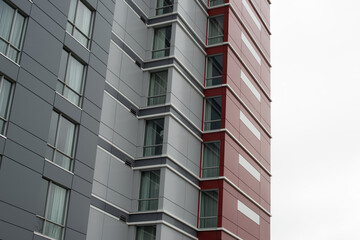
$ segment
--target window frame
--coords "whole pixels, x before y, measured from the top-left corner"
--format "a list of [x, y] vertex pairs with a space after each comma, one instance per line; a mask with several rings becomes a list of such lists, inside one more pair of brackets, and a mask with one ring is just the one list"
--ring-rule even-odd
[[[61, 236], [60, 240], [64, 239], [66, 223], [68, 213], [68, 209], [70, 197], [70, 190], [50, 180], [48, 182], [46, 200], [45, 207], [44, 216], [36, 215], [37, 218], [41, 219], [42, 223], [40, 224], [42, 225], [40, 230], [41, 230], [40, 234], [55, 240], [56, 239], [51, 237], [45, 234], [45, 226], [46, 222], [48, 222], [61, 228]], [[55, 185], [66, 190], [65, 203], [64, 210], [63, 208], [64, 213], [63, 220], [63, 224], [60, 224], [50, 220], [46, 217], [48, 212], [49, 204], [50, 186]]]
[[[155, 71], [157, 72], [151, 72], [150, 74], [149, 85], [147, 101], [147, 106], [154, 106], [164, 104], [166, 103], [167, 90], [168, 78], [168, 69], [164, 69], [166, 70]], [[150, 95], [151, 88], [151, 82], [157, 80], [151, 80], [153, 79], [152, 76], [159, 73], [164, 73], [162, 72], [166, 72], [166, 77], [165, 81], [166, 83], [165, 88], [165, 92], [162, 94], [154, 95]], [[153, 104], [155, 103], [150, 104], [150, 99], [156, 99], [164, 97], [164, 102], [157, 103]]]
[[[141, 170], [140, 177], [140, 183], [138, 203], [138, 211], [154, 211], [158, 210], [159, 198], [161, 176], [161, 172], [160, 169], [154, 169], [156, 170], [142, 171]], [[141, 197], [142, 183], [143, 174], [147, 173], [148, 172], [151, 174], [157, 175], [158, 179], [159, 179], [158, 186], [158, 190], [157, 197], [155, 198], [139, 198]], [[140, 210], [140, 202], [146, 202], [146, 201], [150, 202], [152, 201], [156, 201], [156, 208], [152, 209]], [[151, 182], [151, 177], [150, 180]]]
[[[90, 49], [90, 45], [93, 32], [94, 18], [94, 11], [85, 1], [79, 0], [75, 0], [76, 2], [76, 4], [74, 12], [74, 23], [70, 21], [69, 16], [68, 16], [67, 20], [66, 31], [67, 32], [77, 41], [83, 46], [88, 49]], [[91, 13], [89, 25], [89, 36], [88, 36], [80, 29], [75, 25], [76, 20], [78, 5], [80, 1], [84, 4], [84, 6], [88, 8], [89, 9]], [[75, 28], [82, 36], [84, 36], [87, 40], [87, 44], [85, 45], [78, 40], [74, 35]], [[71, 27], [71, 31], [68, 31], [68, 27], [69, 23]], [[69, 15], [71, 6], [71, 3], [70, 5], [68, 15]], [[71, 1], [73, 0], [69, 0]]]
[[[172, 25], [168, 25], [164, 26], [155, 28], [154, 29], [153, 46], [151, 51], [152, 55], [152, 59], [156, 59], [163, 58], [170, 56], [171, 45], [172, 31]], [[167, 40], [169, 42], [169, 46], [164, 48], [158, 49], [154, 49], [155, 47], [156, 30], [157, 31], [163, 29], [165, 29], [165, 46]], [[166, 29], [169, 28], [170, 28], [170, 38], [168, 39], [166, 39]], [[163, 56], [157, 57], [155, 54], [159, 52], [164, 52]]]
[[[145, 125], [144, 143], [143, 150], [143, 157], [159, 156], [162, 155], [163, 145], [165, 130], [165, 118], [164, 117], [160, 118], [150, 119], [146, 120]], [[147, 133], [147, 127], [149, 122], [154, 121], [159, 121], [157, 120], [162, 120], [163, 122], [162, 130], [163, 132], [162, 138], [162, 142], [163, 143], [159, 144], [146, 145]], [[154, 148], [154, 154], [149, 155], [145, 154], [148, 152], [145, 150], [149, 148]], [[159, 147], [161, 153], [159, 154], [155, 153], [157, 152], [156, 148]]]
[[[64, 75], [64, 79], [62, 81], [59, 77], [61, 68], [61, 61], [60, 64], [59, 71], [57, 79], [56, 92], [58, 93], [71, 103], [80, 108], [81, 108], [83, 100], [84, 94], [85, 83], [87, 72], [88, 65], [76, 55], [72, 52], [71, 51], [64, 48], [63, 47], [63, 51], [67, 52], [67, 57]], [[67, 83], [68, 77], [67, 77], [70, 64], [70, 61], [71, 57], [83, 65], [82, 77], [81, 81], [80, 94]], [[78, 104], [75, 103], [71, 101], [71, 100], [64, 96], [64, 93], [66, 89], [67, 88], [73, 93], [79, 96], [79, 100]], [[60, 92], [58, 88], [59, 83], [62, 84], [62, 91]]]
[[[219, 171], [220, 169], [220, 165], [221, 147], [221, 141], [219, 140], [217, 140], [215, 141], [204, 142], [203, 144], [202, 157], [201, 174], [201, 178], [207, 179], [208, 178], [214, 178], [219, 177], [220, 173]], [[205, 153], [205, 144], [211, 144], [213, 143], [218, 143], [219, 145], [219, 152], [217, 166], [213, 167], [204, 167], [205, 157], [204, 159]], [[217, 174], [216, 176], [204, 177], [204, 170], [208, 170], [209, 169], [218, 169]]]
[[[167, 5], [165, 6], [159, 7], [159, 2], [162, 1], [165, 3], [167, 0], [158, 0], [156, 1], [156, 5], [155, 12], [156, 16], [172, 13], [173, 12], [174, 4], [174, 0], [169, 0], [172, 4], [171, 5]], [[158, 10], [162, 11], [160, 10], [168, 9], [166, 8], [170, 9], [169, 11], [164, 13], [165, 12], [159, 13]]]
[[[27, 29], [28, 20], [28, 16], [25, 14], [10, 2], [9, 2], [5, 0], [0, 0], [1, 1], [2, 1], [15, 11], [11, 21], [11, 24], [9, 36], [9, 40], [4, 39], [1, 35], [0, 40], [4, 42], [6, 45], [6, 49], [5, 53], [0, 53], [2, 55], [9, 59], [17, 64], [20, 62], [20, 59], [24, 41], [26, 29]], [[17, 18], [18, 14], [22, 16], [24, 20], [21, 32], [21, 36], [20, 41], [19, 48], [13, 45], [11, 42], [13, 36], [14, 30], [14, 24]], [[16, 61], [9, 56], [9, 54], [10, 48], [11, 48], [15, 49], [17, 53], [17, 57]]]
[[9, 119], [11, 106], [12, 106], [14, 92], [15, 90], [15, 83], [3, 75], [0, 74], [0, 94], [3, 86], [3, 81], [5, 80], [9, 82], [11, 84], [10, 89], [9, 96], [7, 104], [7, 109], [5, 114], [5, 118], [4, 118], [0, 116], [0, 121], [3, 121], [4, 123], [3, 132], [0, 128], [0, 136], [4, 136], [6, 135]]
[[[223, 73], [224, 59], [224, 55], [223, 53], [219, 53], [219, 54], [208, 55], [206, 59], [206, 71], [205, 86], [208, 87], [220, 85], [223, 83]], [[209, 77], [208, 76], [209, 58], [217, 57], [220, 56], [222, 57], [222, 60], [221, 65], [222, 63], [221, 75]], [[208, 85], [208, 81], [211, 80], [216, 79], [220, 79], [221, 77], [221, 82], [220, 84], [216, 84]]]
[[[199, 216], [199, 227], [200, 229], [213, 228], [217, 228], [217, 223], [219, 212], [219, 189], [204, 189], [206, 190], [201, 190], [200, 193]], [[201, 214], [201, 205], [204, 191], [205, 192], [217, 192], [217, 215], [215, 216], [210, 216], [202, 217]], [[216, 218], [216, 226], [212, 227], [201, 227], [202, 219], [213, 219]]]
[[[214, 96], [205, 98], [204, 118], [203, 127], [204, 131], [208, 131], [221, 129], [222, 113], [222, 95], [216, 95], [218, 96]], [[220, 117], [219, 119], [211, 120], [206, 120], [207, 112], [207, 107], [208, 101], [209, 99], [213, 99], [216, 98], [220, 98], [221, 104], [220, 114], [219, 112]], [[218, 128], [213, 128], [212, 129], [211, 124], [215, 122], [220, 122], [220, 127]], [[208, 123], [209, 125], [210, 123], [210, 127], [206, 127]], [[218, 111], [216, 110], [218, 109], [214, 108], [215, 111]], [[210, 101], [209, 104], [211, 104]]]
[[141, 231], [138, 229], [142, 228], [151, 227], [155, 229], [155, 235], [153, 236], [154, 238], [152, 239], [156, 240], [156, 230], [157, 226], [156, 224], [154, 225], [148, 225], [136, 226], [136, 233], [135, 240], [143, 240], [141, 239], [140, 239], [138, 234], [140, 234], [137, 232]]
[[[207, 45], [214, 45], [219, 44], [224, 42], [224, 32], [225, 14], [218, 14], [220, 15], [209, 16], [208, 19], [208, 23], [207, 40]], [[222, 26], [223, 28], [222, 35], [213, 36], [209, 36], [211, 24], [210, 23], [211, 19], [214, 19], [219, 17], [222, 17], [223, 19]], [[217, 41], [213, 43], [209, 43], [210, 41], [211, 40], [216, 39], [218, 38], [222, 38], [222, 40], [221, 41]]]
[[[209, 0], [208, 2], [208, 6], [211, 7], [213, 7], [224, 4], [226, 2], [223, 0]], [[216, 3], [212, 5], [213, 2], [214, 2]], [[221, 3], [218, 3], [219, 2]]]
[[[62, 117], [63, 118], [74, 124], [74, 132], [72, 150], [72, 156], [70, 156], [57, 148], [57, 146], [53, 146], [49, 143], [49, 139], [47, 139], [47, 149], [51, 148], [53, 152], [52, 153], [52, 159], [48, 159], [45, 153], [45, 159], [51, 162], [61, 168], [72, 173], [74, 164], [76, 148], [77, 144], [78, 136], [78, 131], [79, 127], [77, 123], [70, 119], [60, 112], [53, 110], [52, 113], [54, 112], [58, 114], [58, 118], [57, 120], [55, 134], [55, 145], [57, 145], [59, 136], [59, 128]], [[66, 157], [70, 159], [69, 168], [69, 169], [66, 168], [62, 166], [55, 162], [55, 156], [56, 152], [58, 152]], [[49, 134], [51, 130], [52, 129], [49, 129]], [[47, 154], [47, 150], [46, 151]]]

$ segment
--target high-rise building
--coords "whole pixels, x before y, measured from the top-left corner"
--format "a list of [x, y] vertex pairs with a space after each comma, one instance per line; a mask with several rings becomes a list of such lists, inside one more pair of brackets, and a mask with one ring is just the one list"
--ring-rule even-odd
[[0, 0], [0, 240], [38, 240], [53, 239], [76, 240], [212, 240], [270, 240], [270, 66], [270, 0]]

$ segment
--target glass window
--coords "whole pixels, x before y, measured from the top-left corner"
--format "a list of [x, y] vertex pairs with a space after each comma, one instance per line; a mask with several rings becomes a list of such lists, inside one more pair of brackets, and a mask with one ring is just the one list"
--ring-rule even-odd
[[92, 12], [82, 1], [78, 0], [71, 0], [67, 26], [67, 31], [84, 46], [87, 47], [89, 46], [91, 31], [92, 16]]
[[21, 14], [15, 9], [10, 6], [4, 1], [0, 0], [0, 52], [15, 62], [19, 62], [19, 57], [22, 45], [23, 36], [25, 27], [25, 17]]
[[156, 13], [156, 15], [166, 14], [167, 13], [171, 13], [173, 10], [173, 0], [157, 0]]
[[58, 113], [53, 111], [52, 114], [49, 133], [48, 140], [48, 145], [46, 153], [46, 158], [52, 161], [58, 165], [70, 171], [72, 165], [72, 161], [74, 157], [76, 125]]
[[209, 0], [209, 5], [210, 7], [213, 6], [219, 5], [224, 3], [224, 0]]
[[156, 238], [156, 225], [152, 225], [150, 226], [138, 226], [136, 232], [136, 240], [155, 240]]
[[80, 62], [69, 52], [63, 50], [62, 52], [60, 65], [58, 77], [57, 91], [61, 94], [67, 99], [75, 105], [80, 106], [81, 102], [85, 72], [85, 65]]
[[207, 98], [205, 101], [205, 111], [204, 130], [209, 130], [220, 129], [221, 127], [221, 96], [216, 96], [218, 97]]
[[206, 178], [215, 177], [219, 176], [219, 170], [220, 150], [220, 142], [207, 142], [209, 143], [204, 143], [203, 148], [203, 152], [202, 173], [202, 178]]
[[223, 56], [222, 54], [220, 55], [209, 56], [207, 59], [207, 63], [206, 82], [206, 86], [211, 86], [218, 85], [222, 84], [222, 80], [223, 60]]
[[148, 156], [161, 155], [162, 153], [163, 136], [164, 132], [164, 118], [160, 119], [148, 120], [146, 123], [145, 135], [144, 146], [144, 150], [143, 154], [144, 156]]
[[156, 28], [154, 31], [154, 40], [153, 45], [152, 58], [159, 58], [169, 56], [170, 52], [171, 31], [171, 26], [167, 26], [167, 27], [160, 28]]
[[8, 120], [9, 111], [11, 103], [12, 93], [13, 84], [2, 76], [0, 74], [0, 135], [4, 135], [5, 133]]
[[209, 20], [208, 39], [208, 45], [210, 45], [223, 42], [224, 32], [224, 15], [220, 15], [218, 16], [210, 17]]
[[40, 232], [45, 235], [57, 240], [63, 239], [65, 223], [65, 218], [67, 206], [68, 196], [67, 190], [49, 181], [49, 183], [46, 206], [45, 211], [45, 217], [38, 217], [41, 219], [42, 223], [40, 228]]
[[154, 210], [158, 209], [159, 188], [160, 178], [160, 170], [155, 170], [157, 171], [150, 171], [142, 172], [141, 175], [140, 191], [139, 196], [139, 203], [138, 210], [141, 211], [145, 211]]
[[216, 228], [217, 226], [218, 205], [218, 190], [208, 190], [204, 191], [201, 191], [200, 202], [200, 216], [199, 218], [200, 222], [199, 224], [200, 228]]
[[167, 80], [168, 72], [167, 70], [165, 71], [151, 73], [149, 87], [148, 102], [148, 106], [162, 104], [164, 104], [166, 100]]

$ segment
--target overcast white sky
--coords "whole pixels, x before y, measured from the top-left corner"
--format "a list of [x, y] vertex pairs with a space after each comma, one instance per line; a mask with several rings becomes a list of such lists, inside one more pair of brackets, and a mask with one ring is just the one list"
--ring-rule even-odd
[[272, 240], [360, 240], [360, 84], [360, 0], [272, 0], [271, 10], [272, 50], [272, 153]]

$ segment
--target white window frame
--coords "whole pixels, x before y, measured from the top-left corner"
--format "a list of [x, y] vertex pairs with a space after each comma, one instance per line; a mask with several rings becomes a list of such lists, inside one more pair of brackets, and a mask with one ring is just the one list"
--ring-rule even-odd
[[[68, 31], [68, 27], [66, 29], [67, 32], [72, 36], [82, 45], [88, 49], [90, 49], [90, 44], [93, 31], [94, 17], [94, 12], [84, 1], [80, 0], [76, 0], [76, 6], [74, 11], [75, 11], [74, 19], [74, 23], [69, 20], [69, 17], [67, 20], [67, 26], [72, 26], [71, 27], [71, 32]], [[80, 1], [91, 11], [91, 14], [89, 28], [89, 36], [88, 36], [84, 33], [77, 27], [75, 23], [76, 21], [78, 5]], [[74, 35], [74, 31], [75, 29], [88, 40], [86, 45], [82, 44]], [[70, 9], [69, 7], [69, 11], [70, 13]], [[70, 6], [71, 8], [71, 5]]]
[[[62, 228], [62, 231], [60, 240], [64, 239], [64, 235], [67, 217], [68, 212], [68, 208], [70, 196], [70, 190], [60, 185], [53, 182], [54, 181], [49, 181], [48, 183], [47, 192], [45, 209], [44, 216], [36, 215], [36, 217], [40, 219], [42, 221], [41, 232], [36, 232], [39, 233], [43, 236], [48, 237], [46, 238], [57, 240], [45, 234], [45, 223], [48, 222]], [[52, 185], [56, 185], [66, 190], [66, 196], [64, 210], [64, 217], [63, 224], [59, 224], [52, 221], [46, 218], [49, 204], [48, 199], [49, 201], [50, 188]]]
[[[64, 78], [63, 80], [58, 77], [58, 81], [57, 84], [62, 84], [62, 90], [60, 93], [58, 90], [58, 85], [56, 91], [66, 99], [70, 102], [76, 106], [80, 108], [82, 105], [83, 95], [85, 82], [87, 70], [87, 64], [86, 64], [70, 51], [64, 49], [62, 50], [68, 53], [67, 57], [65, 69]], [[80, 92], [78, 92], [74, 89], [70, 87], [67, 83], [67, 72], [69, 68], [70, 60], [71, 56], [73, 58], [81, 64], [84, 66], [83, 70], [81, 83]], [[69, 99], [67, 99], [64, 95], [65, 89], [67, 88], [72, 92], [79, 96], [79, 102], [78, 104], [74, 103]]]
[[[75, 155], [77, 143], [78, 129], [78, 124], [74, 122], [70, 119], [65, 116], [61, 113], [53, 110], [54, 113], [55, 111], [58, 115], [58, 118], [56, 126], [55, 139], [55, 144], [56, 146], [58, 142], [59, 132], [59, 128], [61, 119], [63, 118], [75, 125], [73, 140], [72, 153], [72, 155], [70, 156], [60, 150], [55, 146], [51, 145], [48, 141], [47, 143], [47, 147], [52, 149], [53, 151], [52, 155], [52, 159], [44, 158], [55, 164], [61, 168], [67, 171], [72, 172], [73, 168]], [[54, 161], [56, 152], [58, 152], [67, 157], [70, 158], [69, 170], [59, 165]], [[48, 130], [51, 131], [51, 130], [52, 129]]]
[[[0, 39], [6, 43], [6, 45], [7, 45], [5, 54], [1, 53], [0, 54], [4, 55], [7, 58], [16, 63], [19, 63], [20, 59], [20, 55], [22, 50], [24, 40], [25, 32], [25, 31], [27, 27], [27, 16], [19, 11], [17, 8], [9, 4], [9, 2], [4, 0], [0, 0], [1, 1], [2, 1], [14, 10], [14, 15], [11, 24], [11, 28], [9, 38], [9, 40], [3, 39], [0, 35]], [[11, 41], [14, 29], [14, 24], [16, 20], [16, 18], [19, 14], [23, 16], [24, 18], [24, 24], [21, 32], [21, 36], [19, 48], [16, 47], [9, 42]], [[12, 59], [8, 56], [10, 47], [14, 48], [17, 52], [18, 53], [16, 61]]]
[[1, 119], [4, 123], [4, 129], [2, 133], [0, 128], [0, 135], [5, 136], [5, 135], [7, 131], [8, 122], [10, 113], [10, 111], [12, 103], [14, 91], [15, 85], [15, 83], [4, 76], [2, 75], [0, 75], [0, 93], [3, 85], [3, 81], [5, 80], [11, 83], [11, 85], [9, 97], [9, 101], [7, 104], [7, 110], [4, 118], [0, 116], [0, 121]]

